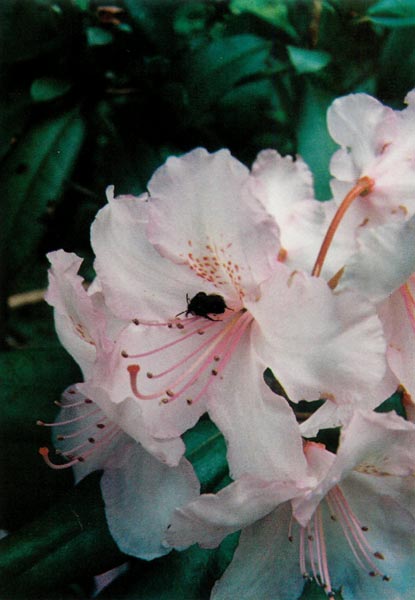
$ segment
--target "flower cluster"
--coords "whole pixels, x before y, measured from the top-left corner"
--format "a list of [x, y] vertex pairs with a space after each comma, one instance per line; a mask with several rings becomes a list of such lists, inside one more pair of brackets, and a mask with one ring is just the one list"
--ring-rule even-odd
[[[195, 543], [213, 549], [231, 532], [243, 530], [231, 564], [212, 592], [212, 599], [246, 598], [291, 600], [299, 595], [306, 576], [314, 579], [331, 598], [342, 585], [346, 598], [411, 598], [415, 588], [412, 545], [415, 531], [414, 477], [415, 307], [415, 92], [409, 93], [404, 111], [391, 110], [363, 93], [340, 98], [329, 108], [328, 129], [340, 148], [331, 159], [333, 199], [322, 204], [314, 198], [311, 172], [301, 158], [283, 157], [273, 150], [261, 151], [250, 171], [226, 150], [211, 153], [199, 148], [179, 158], [172, 157], [154, 173], [143, 196], [117, 196], [108, 188], [108, 204], [96, 215], [91, 234], [96, 276], [88, 287], [78, 274], [81, 258], [61, 250], [50, 254], [51, 269], [47, 300], [54, 308], [56, 328], [62, 343], [81, 367], [85, 379], [63, 393], [58, 420], [41, 425], [53, 427], [56, 450], [64, 460], [50, 459], [48, 448], [39, 449], [46, 462], [56, 470], [73, 466], [77, 480], [94, 470], [104, 469], [101, 485], [110, 531], [122, 551], [148, 560]], [[193, 427], [205, 412], [224, 435], [232, 483], [215, 494], [200, 494], [198, 478], [184, 454], [183, 433]], [[398, 388], [403, 392], [407, 418], [374, 410]], [[338, 449], [325, 447], [318, 433], [327, 428], [339, 428]], [[318, 408], [299, 420], [296, 404], [320, 400]], [[269, 368], [278, 384], [278, 394], [265, 384], [264, 373]]]

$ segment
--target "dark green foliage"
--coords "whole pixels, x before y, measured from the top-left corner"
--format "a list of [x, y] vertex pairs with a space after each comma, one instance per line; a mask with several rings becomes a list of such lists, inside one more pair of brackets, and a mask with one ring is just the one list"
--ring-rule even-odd
[[[66, 386], [81, 379], [80, 372], [56, 340], [50, 311], [43, 303], [12, 308], [5, 301], [14, 294], [46, 287], [46, 252], [62, 247], [85, 257], [84, 275], [93, 278], [89, 227], [97, 210], [105, 203], [105, 186], [115, 184], [117, 193], [141, 193], [151, 175], [168, 155], [183, 153], [198, 145], [213, 150], [228, 146], [237, 157], [249, 164], [261, 148], [275, 147], [282, 153], [301, 154], [314, 171], [316, 196], [322, 200], [330, 198], [328, 163], [335, 146], [327, 134], [325, 118], [327, 107], [336, 96], [356, 91], [368, 91], [394, 107], [402, 107], [403, 96], [415, 85], [415, 3], [411, 0], [118, 0], [3, 0], [0, 4], [0, 312], [1, 524], [11, 535], [0, 543], [0, 598], [32, 600], [86, 598], [92, 576], [123, 561], [107, 531], [99, 488], [99, 474], [93, 475], [73, 490], [70, 473], [49, 471], [36, 452], [39, 446], [49, 443], [48, 431], [35, 425], [36, 419], [53, 420], [56, 410], [52, 405]], [[211, 587], [230, 562], [238, 535], [229, 537], [217, 550], [205, 551], [196, 546], [149, 563], [132, 560], [130, 571], [100, 596], [108, 599], [197, 600], [208, 597]], [[203, 492], [216, 491], [228, 483], [225, 441], [209, 419], [202, 419], [195, 429], [186, 433], [187, 454], [201, 480]], [[321, 599], [325, 594], [314, 583], [306, 584], [301, 600]], [[382, 409], [402, 410], [397, 395]], [[119, 9], [114, 12], [102, 10], [105, 5]], [[328, 432], [334, 446], [337, 434]]]

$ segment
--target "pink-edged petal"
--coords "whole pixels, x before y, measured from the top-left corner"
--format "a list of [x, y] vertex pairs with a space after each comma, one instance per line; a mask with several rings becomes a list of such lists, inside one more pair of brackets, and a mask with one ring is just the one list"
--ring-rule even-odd
[[210, 282], [223, 291], [223, 295], [231, 301], [238, 302], [240, 295], [253, 293], [259, 283], [270, 275], [279, 249], [279, 235], [276, 223], [249, 190], [249, 173], [245, 166], [231, 156], [228, 150], [221, 150], [210, 155], [206, 150], [199, 148], [179, 158], [172, 157], [153, 175], [148, 187], [152, 200], [149, 204], [150, 220], [148, 230], [149, 240], [163, 256], [180, 265], [185, 265], [187, 270], [197, 276], [201, 281]]
[[251, 473], [266, 480], [301, 479], [306, 477], [307, 464], [303, 453], [301, 434], [293, 412], [285, 399], [273, 393], [264, 382], [263, 375], [266, 366], [256, 354], [251, 338], [248, 334], [236, 351], [223, 373], [221, 380], [212, 385], [209, 395], [209, 413], [224, 435], [227, 442], [228, 452], [227, 456], [231, 474], [234, 480], [245, 473]]
[[407, 280], [414, 271], [415, 263], [415, 216], [406, 222], [389, 224], [361, 231], [358, 241], [358, 250], [346, 263], [343, 274], [337, 287], [337, 291], [348, 289], [357, 289], [375, 302], [379, 302], [387, 297]]
[[384, 327], [388, 344], [387, 357], [389, 365], [401, 385], [403, 385], [410, 396], [415, 398], [415, 275], [411, 275], [407, 282], [397, 290], [379, 306], [379, 314]]
[[149, 202], [146, 196], [139, 197], [127, 196], [113, 197], [113, 188], [108, 189], [108, 204], [98, 214], [93, 224], [91, 234], [91, 242], [96, 255], [95, 267], [106, 302], [116, 315], [126, 319], [141, 317], [148, 319], [166, 320], [186, 308], [186, 293], [195, 293], [203, 287], [192, 274], [167, 260], [163, 260], [147, 239], [146, 232], [148, 221], [148, 210]]
[[[290, 272], [284, 265], [278, 265], [275, 274], [261, 288], [262, 296], [257, 302], [248, 304], [248, 308], [256, 319], [253, 325], [255, 349], [270, 367], [292, 401], [326, 398], [338, 405], [360, 403], [364, 406], [366, 394], [382, 381], [386, 369], [385, 354], [385, 342], [381, 325], [372, 304], [352, 291], [335, 296], [323, 280], [298, 272]], [[385, 399], [380, 396], [378, 403]]]
[[[415, 543], [415, 518], [409, 511], [411, 505], [404, 502], [409, 500], [413, 508], [415, 502], [413, 480], [410, 483], [412, 492], [410, 496], [401, 494], [399, 490], [406, 482], [404, 478], [370, 476], [365, 474], [353, 473], [342, 485], [342, 491], [347, 499], [354, 514], [368, 530], [364, 535], [370, 545], [369, 555], [380, 574], [373, 577], [368, 573], [373, 569], [369, 566], [365, 569], [358, 565], [348, 544], [339, 522], [328, 518], [325, 522], [325, 531], [327, 547], [328, 564], [333, 586], [342, 587], [345, 598], [376, 600], [380, 598], [395, 600], [412, 600], [415, 587]], [[392, 479], [396, 487], [394, 497], [389, 494]], [[382, 554], [384, 558], [380, 560], [374, 556], [375, 552]], [[386, 575], [390, 580], [383, 580], [382, 574]]]
[[320, 502], [324, 498], [331, 488], [346, 478], [354, 470], [364, 473], [377, 475], [379, 480], [386, 476], [409, 476], [415, 474], [415, 458], [413, 451], [415, 440], [415, 425], [406, 421], [394, 413], [380, 413], [356, 411], [349, 423], [341, 432], [339, 448], [335, 460], [321, 482], [313, 491], [306, 494], [304, 498], [293, 501], [295, 517], [305, 526]]
[[165, 529], [170, 521], [174, 509], [187, 503], [197, 496], [199, 491], [199, 483], [190, 462], [183, 459], [177, 467], [169, 467], [156, 460], [137, 443], [129, 442], [119, 447], [110, 467], [105, 469], [101, 482], [101, 488], [105, 504], [106, 516], [110, 532], [121, 551], [149, 561], [170, 551], [162, 544]]
[[229, 534], [254, 523], [272, 511], [280, 504], [295, 496], [299, 492], [296, 483], [279, 481], [266, 482], [256, 477], [247, 475], [242, 477], [216, 494], [204, 494], [186, 506], [175, 511], [166, 535], [166, 543], [175, 547], [184, 548], [197, 542], [201, 547], [208, 548], [216, 547]]
[[[393, 110], [384, 106], [374, 98], [365, 94], [352, 94], [335, 100], [328, 110], [327, 118], [330, 135], [337, 143], [350, 149], [353, 154], [353, 162], [360, 171], [360, 176], [366, 175], [363, 168], [374, 159], [377, 153], [381, 151], [382, 147], [393, 139], [395, 115]], [[331, 166], [335, 168], [333, 174], [337, 177], [344, 174], [343, 168], [340, 169], [339, 161], [337, 156], [336, 162]], [[349, 164], [346, 171], [351, 172]]]
[[48, 303], [54, 307], [55, 325], [61, 343], [79, 364], [86, 378], [90, 373], [96, 356], [96, 343], [109, 344], [104, 335], [105, 327], [105, 318], [103, 313], [98, 309], [93, 297], [89, 296], [83, 285], [83, 279], [77, 274], [83, 260], [76, 255], [61, 250], [47, 254], [51, 264], [51, 268], [49, 272], [49, 287], [45, 297]]
[[286, 503], [259, 521], [248, 527], [241, 533], [240, 540], [231, 563], [220, 580], [216, 583], [211, 596], [212, 600], [228, 600], [236, 598], [243, 600], [269, 600], [273, 599], [284, 600], [292, 600], [300, 596], [304, 583], [300, 570], [298, 541], [288, 542], [291, 513], [290, 505]]
[[265, 150], [259, 153], [252, 167], [252, 188], [255, 194], [278, 223], [282, 227], [293, 208], [298, 202], [313, 199], [313, 178], [311, 172], [305, 162], [299, 156], [295, 159], [289, 155], [284, 157], [274, 150]]

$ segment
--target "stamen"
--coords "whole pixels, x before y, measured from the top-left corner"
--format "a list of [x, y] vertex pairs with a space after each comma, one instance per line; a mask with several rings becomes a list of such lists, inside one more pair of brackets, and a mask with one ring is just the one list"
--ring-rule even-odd
[[63, 426], [66, 425], [81, 421], [82, 420], [93, 415], [101, 412], [102, 411], [98, 408], [84, 415], [80, 415], [74, 418], [63, 421], [51, 423], [47, 423], [41, 420], [36, 420], [36, 424], [40, 426], [51, 427]]
[[375, 184], [374, 180], [368, 177], [362, 177], [351, 190], [347, 194], [338, 208], [331, 222], [327, 231], [314, 266], [312, 271], [312, 275], [317, 277], [320, 275], [326, 255], [334, 237], [336, 231], [340, 223], [348, 209], [357, 198], [368, 194], [372, 191]]
[[51, 468], [56, 470], [60, 470], [69, 468], [73, 466], [79, 462], [80, 462], [78, 457], [74, 459], [69, 462], [62, 464], [58, 464], [52, 463], [49, 457], [49, 449], [46, 447], [41, 447], [38, 451], [39, 453], [42, 457], [47, 465]]
[[[218, 367], [210, 370], [210, 376], [216, 376], [223, 370], [245, 330], [253, 318], [248, 312], [244, 311], [234, 316], [223, 326], [195, 349], [190, 352], [180, 360], [160, 373], [147, 372], [147, 378], [152, 380], [159, 379], [177, 370], [191, 359], [192, 363], [172, 381], [152, 393], [145, 394], [139, 391], [137, 379], [140, 368], [139, 364], [132, 364], [127, 367], [130, 377], [130, 384], [133, 394], [138, 398], [144, 400], [150, 400], [162, 397], [160, 403], [165, 404], [181, 396], [206, 372], [212, 361], [219, 363]], [[209, 377], [195, 398], [186, 399], [187, 404], [193, 404], [199, 400], [212, 381]], [[145, 356], [172, 346], [178, 341], [174, 341], [160, 348], [141, 355], [130, 355], [132, 356]], [[183, 341], [199, 330], [194, 330], [179, 340]], [[207, 324], [204, 331], [216, 325], [216, 322]], [[177, 388], [182, 382], [186, 382], [178, 391]], [[197, 360], [193, 360], [198, 355]]]
[[[166, 344], [162, 346], [146, 352], [138, 354], [132, 355], [134, 354], [129, 354], [125, 351], [122, 351], [121, 354], [123, 357], [134, 358], [134, 359], [139, 358], [143, 358], [154, 354], [167, 349], [184, 341], [195, 334], [200, 332], [200, 328], [193, 330], [185, 335]], [[216, 322], [205, 324], [204, 331], [214, 326], [215, 326]]]

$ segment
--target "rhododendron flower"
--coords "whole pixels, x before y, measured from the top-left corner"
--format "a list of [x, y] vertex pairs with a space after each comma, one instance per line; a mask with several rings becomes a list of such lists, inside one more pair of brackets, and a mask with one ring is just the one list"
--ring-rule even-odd
[[[73, 468], [77, 482], [93, 470], [105, 470], [101, 479], [101, 487], [109, 529], [115, 541], [123, 552], [149, 560], [167, 553], [166, 548], [161, 545], [162, 535], [174, 508], [195, 497], [199, 490], [199, 483], [190, 463], [182, 457], [184, 445], [180, 438], [157, 440], [148, 435], [140, 420], [139, 407], [132, 415], [128, 409], [129, 398], [118, 404], [109, 403], [105, 396], [96, 398], [97, 403], [81, 393], [76, 386], [72, 386], [64, 393], [62, 402], [57, 402], [61, 409], [54, 423], [39, 421], [39, 425], [52, 427], [56, 452], [65, 462], [49, 458], [49, 449], [41, 447], [40, 452], [48, 465], [55, 469]], [[48, 302], [54, 306], [56, 328], [62, 342], [81, 367], [86, 378], [92, 370], [98, 347], [102, 353], [110, 352], [114, 342], [113, 337], [126, 325], [113, 317], [104, 304], [102, 293], [92, 286], [87, 292], [82, 285], [82, 279], [77, 273], [82, 260], [74, 254], [58, 251], [48, 255], [52, 265], [49, 275], [50, 283], [47, 295]]]
[[[380, 414], [357, 411], [341, 434], [339, 449], [336, 455], [314, 442], [305, 444], [306, 469], [298, 453], [294, 455], [292, 479], [297, 478], [297, 494], [290, 487], [292, 502], [283, 504], [283, 495], [288, 485], [285, 478], [278, 475], [278, 446], [273, 437], [267, 434], [271, 426], [265, 426], [265, 436], [258, 437], [256, 448], [269, 466], [271, 456], [275, 456], [275, 474], [267, 473], [267, 479], [257, 486], [257, 495], [247, 492], [246, 483], [252, 476], [247, 474], [217, 494], [205, 494], [185, 507], [176, 510], [166, 536], [168, 544], [181, 547], [197, 542], [204, 547], [215, 547], [228, 532], [244, 527], [232, 562], [212, 593], [214, 599], [277, 597], [282, 600], [291, 600], [300, 594], [303, 584], [302, 577], [313, 577], [325, 590], [329, 598], [334, 595], [333, 590], [341, 586], [347, 599], [395, 598], [401, 600], [411, 600], [415, 583], [413, 564], [415, 531], [414, 490], [415, 459], [412, 450], [415, 439], [415, 426], [392, 413]], [[274, 416], [268, 411], [267, 420], [272, 421]], [[291, 436], [298, 436], [292, 427]], [[255, 474], [259, 466], [254, 463]], [[311, 486], [313, 477], [317, 483]]]
[[[372, 306], [353, 292], [334, 296], [325, 283], [300, 272], [293, 272], [277, 260], [280, 247], [278, 225], [252, 193], [253, 180], [248, 170], [225, 150], [212, 154], [198, 149], [180, 158], [171, 158], [155, 174], [149, 184], [149, 196], [114, 198], [110, 189], [109, 204], [98, 214], [92, 229], [92, 242], [96, 255], [97, 284], [102, 291], [106, 306], [119, 318], [131, 321], [117, 336], [111, 356], [99, 350], [91, 376], [80, 388], [89, 398], [105, 398], [106, 403], [129, 402], [126, 417], [135, 418], [137, 406], [144, 426], [153, 439], [175, 438], [193, 425], [207, 408], [215, 419], [215, 405], [221, 403], [249, 405], [256, 399], [264, 368], [271, 368], [292, 401], [326, 398], [331, 406], [329, 424], [342, 422], [353, 405], [375, 406], [385, 398], [384, 389], [379, 389], [385, 369], [383, 335]], [[220, 311], [192, 310], [195, 298], [202, 294], [220, 296]]]
[[365, 94], [353, 94], [335, 100], [328, 110], [328, 126], [331, 136], [342, 147], [332, 157], [330, 168], [332, 174], [335, 178], [332, 182], [332, 189], [336, 199], [340, 199], [361, 179], [366, 177], [372, 180], [373, 184], [365, 197], [353, 205], [354, 218], [379, 224], [407, 215], [412, 216], [415, 211], [415, 92], [413, 89], [405, 98], [406, 108], [399, 112], [383, 105], [376, 99]]

